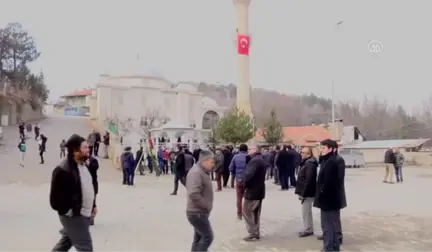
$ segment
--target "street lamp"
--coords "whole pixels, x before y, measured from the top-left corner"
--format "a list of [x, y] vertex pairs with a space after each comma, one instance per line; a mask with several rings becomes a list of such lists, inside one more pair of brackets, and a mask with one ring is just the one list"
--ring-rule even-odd
[[[334, 77], [333, 77], [331, 89], [332, 89], [331, 100], [331, 111], [332, 133], [332, 137], [335, 138], [334, 126], [335, 122], [335, 96]], [[343, 23], [345, 21], [341, 20], [336, 23], [336, 28], [340, 27]], [[335, 71], [336, 68], [335, 65], [333, 70], [334, 71]], [[333, 76], [334, 75], [336, 74], [333, 71]], [[336, 47], [335, 51], [335, 53], [337, 49]], [[337, 58], [336, 59], [337, 61]]]

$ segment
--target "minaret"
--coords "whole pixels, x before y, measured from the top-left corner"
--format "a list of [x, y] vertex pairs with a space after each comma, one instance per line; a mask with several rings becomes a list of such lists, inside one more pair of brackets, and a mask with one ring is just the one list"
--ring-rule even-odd
[[251, 0], [233, 0], [236, 9], [237, 25], [237, 35], [237, 49], [238, 71], [237, 94], [237, 99], [236, 103], [237, 107], [240, 111], [244, 111], [248, 115], [252, 116], [252, 112], [250, 98], [250, 89], [249, 56], [250, 40], [249, 27], [249, 7]]

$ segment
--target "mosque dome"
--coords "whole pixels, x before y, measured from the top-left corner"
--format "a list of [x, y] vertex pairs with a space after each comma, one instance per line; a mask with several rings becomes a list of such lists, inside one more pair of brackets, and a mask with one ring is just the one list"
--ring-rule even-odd
[[208, 97], [203, 97], [201, 101], [201, 105], [208, 107], [217, 107], [218, 105], [216, 101], [215, 100]]
[[165, 79], [164, 75], [160, 72], [158, 67], [154, 64], [153, 64], [143, 59], [136, 58], [132, 59], [120, 60], [114, 64], [104, 69], [104, 74], [111, 76], [128, 76], [133, 77], [131, 76], [142, 77], [153, 77]]
[[185, 82], [181, 83], [180, 83], [173, 89], [176, 90], [184, 92], [189, 92], [193, 93], [197, 92], [197, 87], [195, 87], [195, 85], [190, 83]]

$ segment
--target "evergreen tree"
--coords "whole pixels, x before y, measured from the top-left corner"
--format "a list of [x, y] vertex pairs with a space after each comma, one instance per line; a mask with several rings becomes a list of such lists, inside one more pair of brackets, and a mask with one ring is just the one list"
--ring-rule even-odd
[[267, 143], [271, 145], [275, 145], [282, 141], [284, 136], [283, 129], [282, 125], [278, 119], [276, 113], [274, 109], [272, 109], [269, 117], [265, 123], [262, 131], [262, 135]]
[[231, 143], [235, 145], [235, 146], [241, 143], [244, 143], [254, 137], [254, 126], [252, 118], [243, 111], [241, 111], [235, 107], [230, 110], [226, 116], [219, 121], [216, 132], [218, 137], [219, 138], [227, 143]]

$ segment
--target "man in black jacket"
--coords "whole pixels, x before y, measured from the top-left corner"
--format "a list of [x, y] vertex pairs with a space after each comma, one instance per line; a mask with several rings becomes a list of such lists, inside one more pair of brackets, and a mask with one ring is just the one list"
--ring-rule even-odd
[[300, 166], [298, 173], [298, 177], [295, 192], [298, 195], [302, 205], [302, 214], [304, 227], [303, 231], [299, 233], [299, 237], [305, 237], [313, 235], [314, 232], [313, 227], [313, 223], [312, 206], [316, 190], [316, 183], [318, 163], [314, 156], [311, 147], [304, 147], [301, 151], [302, 160]]
[[[340, 199], [340, 205], [341, 209], [347, 207], [347, 202], [346, 197], [344, 180], [345, 178], [345, 167], [346, 169], [344, 158], [338, 154], [338, 146], [336, 142], [335, 144], [334, 153], [335, 155], [335, 159], [338, 166], [338, 173], [340, 181], [340, 190], [341, 194]], [[343, 241], [343, 236], [341, 220], [340, 211], [339, 212], [339, 216], [338, 214], [336, 223], [337, 231], [337, 235], [340, 245], [342, 245]], [[318, 236], [318, 239], [321, 240], [323, 239], [323, 236]]]
[[66, 144], [67, 152], [67, 157], [53, 170], [50, 191], [50, 204], [52, 208], [57, 211], [62, 225], [61, 238], [51, 251], [69, 251], [73, 245], [77, 251], [93, 251], [93, 245], [89, 227], [91, 223], [91, 218], [95, 216], [97, 212], [95, 201], [95, 194], [98, 190], [97, 180], [94, 170], [86, 166], [85, 162], [89, 157], [89, 148], [84, 138], [75, 134], [69, 138]]
[[392, 184], [393, 183], [393, 179], [394, 167], [396, 163], [396, 157], [394, 152], [392, 148], [389, 148], [385, 153], [384, 157], [385, 169], [385, 174], [383, 182]]
[[341, 180], [339, 176], [339, 168], [334, 151], [337, 147], [337, 143], [329, 138], [321, 142], [321, 156], [320, 160], [321, 166], [318, 174], [317, 187], [314, 202], [314, 206], [320, 209], [322, 232], [323, 230], [323, 251], [340, 251], [340, 243], [338, 235], [337, 221], [340, 215], [340, 209], [342, 208], [341, 201]]
[[178, 146], [179, 150], [177, 154], [175, 163], [176, 169], [174, 179], [174, 189], [172, 193], [169, 195], [177, 195], [178, 188], [179, 184], [179, 181], [184, 187], [186, 184], [186, 174], [187, 176], [186, 167], [185, 152], [181, 146]]
[[102, 139], [101, 140], [101, 136], [99, 132], [95, 131], [95, 139], [94, 148], [93, 152], [94, 150], [94, 155], [97, 156], [98, 156], [99, 151], [100, 143]]
[[245, 190], [244, 194], [243, 213], [243, 217], [246, 223], [247, 230], [249, 235], [243, 239], [246, 241], [254, 241], [260, 239], [260, 219], [262, 204], [262, 202], [265, 197], [265, 187], [266, 173], [268, 164], [263, 158], [260, 147], [257, 147], [255, 153], [248, 156], [251, 158], [247, 158], [247, 164], [244, 172], [243, 185]]
[[[92, 178], [92, 182], [94, 187], [95, 199], [96, 202], [96, 196], [98, 193], [98, 179], [97, 172], [99, 168], [99, 164], [97, 159], [91, 156], [89, 156], [89, 158], [86, 163], [87, 166]], [[96, 206], [94, 203], [94, 207], [90, 225], [94, 225], [94, 220], [95, 214], [97, 211]]]
[[[289, 181], [290, 175], [294, 176], [295, 165], [296, 157], [293, 153], [292, 149], [286, 146], [284, 146], [282, 150], [278, 153], [277, 160], [275, 161], [278, 168], [279, 174], [279, 179], [281, 187], [281, 190], [288, 190], [289, 188]], [[295, 178], [291, 178], [291, 183], [295, 183]]]

